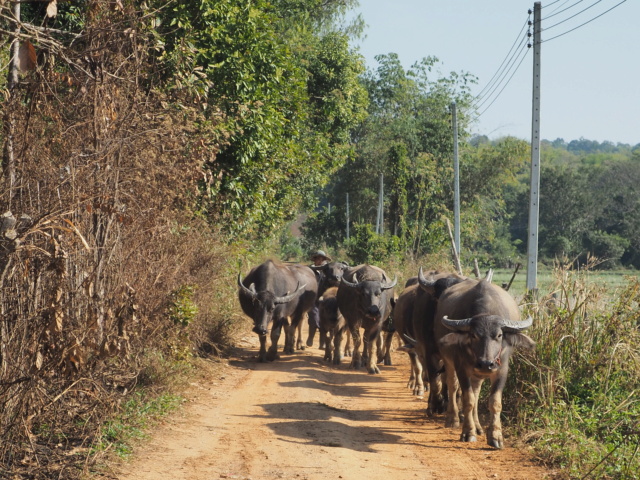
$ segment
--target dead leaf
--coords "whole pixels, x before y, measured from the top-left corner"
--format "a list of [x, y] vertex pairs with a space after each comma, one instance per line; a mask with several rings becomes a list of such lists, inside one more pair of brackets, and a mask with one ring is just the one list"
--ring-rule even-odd
[[48, 18], [51, 18], [57, 15], [57, 0], [52, 0], [47, 6], [46, 13]]
[[29, 41], [25, 41], [20, 44], [17, 61], [17, 67], [20, 72], [26, 72], [35, 69], [36, 63], [36, 54], [35, 49]]
[[39, 350], [36, 355], [35, 366], [37, 370], [40, 370], [42, 368], [43, 362], [43, 356], [41, 352]]

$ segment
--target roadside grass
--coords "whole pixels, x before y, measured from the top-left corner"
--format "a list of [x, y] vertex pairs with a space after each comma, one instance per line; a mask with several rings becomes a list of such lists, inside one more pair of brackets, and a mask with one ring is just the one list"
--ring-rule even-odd
[[534, 316], [534, 324], [529, 333], [538, 342], [533, 354], [518, 354], [510, 374], [509, 385], [505, 391], [505, 415], [515, 424], [519, 434], [545, 463], [561, 468], [559, 479], [604, 479], [627, 480], [640, 478], [640, 332], [640, 282], [636, 276], [595, 272], [588, 269], [578, 272], [557, 268], [539, 291], [538, 301], [524, 302], [525, 313]]
[[143, 389], [134, 393], [122, 406], [122, 411], [112, 419], [105, 422], [101, 430], [99, 439], [93, 450], [94, 454], [111, 450], [119, 457], [125, 459], [132, 454], [134, 443], [146, 438], [148, 428], [154, 424], [160, 418], [167, 415], [177, 409], [185, 401], [182, 396], [170, 393], [164, 393], [158, 396], [152, 396]]

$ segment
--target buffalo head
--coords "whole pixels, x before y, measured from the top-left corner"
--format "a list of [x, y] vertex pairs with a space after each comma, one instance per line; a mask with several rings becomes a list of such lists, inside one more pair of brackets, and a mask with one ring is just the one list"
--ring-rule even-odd
[[287, 292], [284, 296], [278, 296], [269, 291], [263, 291], [257, 292], [253, 283], [247, 288], [242, 282], [241, 275], [238, 275], [238, 284], [241, 293], [251, 299], [253, 306], [253, 316], [254, 326], [253, 331], [260, 335], [266, 335], [268, 322], [272, 319], [277, 306], [290, 302], [304, 293], [307, 284], [301, 285], [298, 283], [296, 290], [292, 293]]
[[387, 297], [382, 293], [395, 287], [397, 283], [397, 277], [394, 278], [393, 282], [369, 280], [359, 282], [356, 275], [353, 283], [343, 278], [342, 281], [343, 284], [356, 290], [360, 298], [360, 306], [364, 312], [365, 316], [370, 318], [379, 319], [382, 315]]
[[487, 375], [497, 370], [504, 362], [508, 362], [509, 356], [513, 348], [520, 347], [528, 349], [535, 347], [535, 342], [521, 332], [532, 325], [532, 318], [530, 317], [523, 321], [514, 321], [495, 315], [488, 315], [480, 314], [469, 318], [458, 320], [449, 319], [446, 315], [441, 320], [442, 324], [455, 332], [444, 336], [440, 341], [441, 347], [462, 347], [469, 356], [470, 365], [477, 374]]

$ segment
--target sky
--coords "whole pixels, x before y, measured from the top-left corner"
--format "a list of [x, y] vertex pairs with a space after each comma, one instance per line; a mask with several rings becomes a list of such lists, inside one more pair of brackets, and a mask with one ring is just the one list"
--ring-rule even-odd
[[[480, 106], [481, 116], [471, 129], [474, 134], [486, 135], [492, 139], [510, 135], [525, 139], [531, 139], [532, 107], [533, 48], [529, 50], [517, 71], [516, 66], [524, 54], [524, 39], [529, 9], [533, 10], [533, 0], [360, 0], [360, 6], [352, 14], [361, 14], [366, 24], [365, 39], [353, 41], [366, 60], [367, 66], [375, 69], [378, 65], [374, 57], [379, 54], [397, 53], [405, 69], [426, 56], [436, 56], [440, 61], [440, 73], [446, 77], [451, 72], [468, 72], [478, 77], [478, 84], [473, 86], [472, 95], [479, 95], [485, 88], [485, 103]], [[541, 138], [551, 140], [561, 138], [568, 142], [580, 138], [640, 145], [640, 0], [578, 0], [542, 0], [541, 95], [540, 125]], [[612, 7], [611, 11], [595, 18]], [[497, 81], [491, 79], [498, 72]], [[517, 54], [510, 62], [513, 52]]]

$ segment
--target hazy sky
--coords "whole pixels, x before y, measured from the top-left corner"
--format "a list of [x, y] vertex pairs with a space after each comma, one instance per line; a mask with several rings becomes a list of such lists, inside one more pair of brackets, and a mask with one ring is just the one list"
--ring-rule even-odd
[[[545, 139], [563, 138], [568, 141], [582, 137], [592, 140], [640, 144], [640, 0], [628, 0], [607, 13], [574, 31], [552, 39], [592, 19], [618, 4], [623, 0], [550, 0], [542, 2], [541, 89], [541, 136]], [[466, 71], [478, 77], [479, 81], [473, 88], [473, 95], [479, 94], [497, 72], [517, 39], [517, 45], [512, 52], [522, 52], [519, 33], [527, 21], [534, 2], [522, 0], [360, 0], [361, 6], [355, 13], [361, 13], [367, 25], [366, 38], [357, 44], [369, 67], [376, 68], [375, 54], [397, 53], [406, 69], [425, 56], [438, 56], [442, 73]], [[494, 138], [511, 134], [528, 140], [531, 136], [532, 68], [532, 49], [530, 49], [511, 81], [507, 81], [521, 57], [516, 54], [510, 70], [503, 66], [504, 81], [486, 91], [487, 100], [480, 110], [485, 110], [471, 131]], [[496, 96], [495, 102], [487, 108]]]

